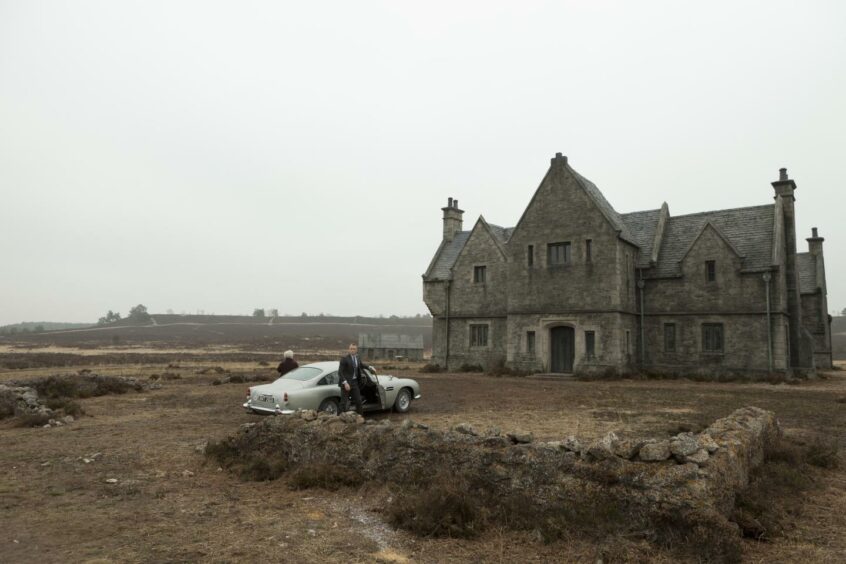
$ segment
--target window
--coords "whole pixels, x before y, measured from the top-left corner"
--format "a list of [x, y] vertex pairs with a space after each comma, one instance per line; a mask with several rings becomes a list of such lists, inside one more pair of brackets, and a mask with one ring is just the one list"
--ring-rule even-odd
[[664, 323], [664, 352], [676, 352], [676, 325], [673, 323]]
[[714, 282], [716, 279], [716, 264], [714, 260], [710, 260], [705, 262], [706, 268], [706, 280], [709, 282]]
[[486, 283], [486, 266], [474, 266], [474, 283]]
[[471, 347], [486, 347], [488, 344], [488, 325], [477, 324], [479, 325], [471, 324], [470, 327], [470, 343]]
[[526, 336], [526, 354], [534, 355], [535, 351], [535, 331], [527, 331]]
[[564, 242], [560, 243], [552, 243], [548, 245], [548, 266], [553, 267], [566, 265], [570, 264], [571, 254], [571, 246], [570, 242]]
[[708, 353], [724, 353], [724, 339], [723, 324], [712, 323], [702, 324], [702, 351]]
[[626, 329], [625, 336], [625, 349], [626, 355], [630, 355], [631, 354], [630, 347], [630, 331]]
[[534, 246], [532, 245], [528, 245], [527, 250], [527, 266], [529, 267], [533, 267], [534, 263]]
[[588, 238], [585, 242], [585, 259], [587, 263], [593, 262], [592, 261], [592, 240]]
[[589, 359], [595, 359], [595, 331], [585, 331], [585, 343], [586, 357]]
[[318, 386], [329, 385], [338, 385], [339, 381], [338, 373], [339, 372], [335, 371], [325, 376], [318, 382]]

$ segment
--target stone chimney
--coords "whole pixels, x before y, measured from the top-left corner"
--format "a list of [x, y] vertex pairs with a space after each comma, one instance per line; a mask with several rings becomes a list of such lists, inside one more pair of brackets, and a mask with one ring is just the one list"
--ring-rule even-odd
[[566, 156], [559, 152], [557, 152], [551, 160], [551, 166], [555, 166], [556, 164], [561, 165], [568, 165], [568, 160]]
[[774, 189], [777, 197], [781, 196], [787, 198], [795, 199], [794, 192], [796, 189], [796, 183], [788, 177], [787, 169], [782, 167], [779, 171], [779, 180], [772, 183]]
[[812, 237], [806, 239], [808, 243], [810, 255], [811, 254], [815, 256], [822, 256], [823, 252], [823, 242], [826, 240], [818, 235], [818, 228], [814, 227], [812, 230]]
[[458, 208], [458, 200], [449, 197], [447, 206], [442, 208], [443, 214], [443, 240], [447, 242], [451, 241], [457, 233], [461, 232], [463, 225], [463, 210]]

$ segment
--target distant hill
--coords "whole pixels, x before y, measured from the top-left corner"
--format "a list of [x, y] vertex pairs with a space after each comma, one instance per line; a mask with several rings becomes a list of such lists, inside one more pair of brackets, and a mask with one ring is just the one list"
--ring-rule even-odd
[[93, 323], [77, 323], [55, 322], [37, 321], [39, 322], [24, 322], [10, 325], [0, 326], [0, 334], [8, 334], [34, 332], [52, 331], [57, 330], [91, 327]]
[[260, 318], [251, 316], [151, 314], [149, 321], [121, 320], [103, 325], [87, 325], [48, 331], [0, 335], [0, 342], [19, 342], [29, 344], [86, 347], [96, 347], [106, 345], [168, 347], [196, 347], [222, 345], [230, 345], [257, 350], [279, 351], [287, 348], [315, 350], [337, 350], [345, 348], [348, 343], [358, 341], [359, 333], [389, 333], [423, 336], [425, 348], [431, 348], [432, 336], [432, 319], [428, 317], [401, 318], [394, 316], [385, 318], [325, 316], [293, 316]]

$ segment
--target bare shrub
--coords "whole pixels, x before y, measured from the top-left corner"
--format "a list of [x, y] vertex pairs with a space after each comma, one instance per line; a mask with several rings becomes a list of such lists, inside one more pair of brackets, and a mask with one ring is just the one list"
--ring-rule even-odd
[[420, 373], [439, 373], [443, 371], [443, 370], [438, 364], [428, 363], [420, 369]]
[[15, 420], [15, 425], [19, 427], [41, 427], [49, 423], [52, 416], [48, 414], [39, 412], [35, 412], [33, 413], [29, 413], [22, 415]]
[[72, 400], [65, 398], [49, 398], [46, 402], [47, 407], [55, 411], [61, 410], [66, 415], [70, 415], [74, 417], [79, 417], [84, 414], [84, 410], [80, 404]]
[[418, 489], [401, 490], [392, 500], [387, 509], [388, 521], [396, 526], [403, 528], [421, 536], [472, 538], [479, 534], [485, 527], [483, 520], [483, 513], [476, 494], [470, 492], [467, 484], [450, 475], [440, 475], [426, 487]]
[[333, 491], [346, 486], [358, 486], [364, 482], [363, 478], [351, 469], [344, 467], [327, 463], [315, 463], [296, 468], [290, 475], [289, 482], [292, 489], [320, 488]]
[[835, 469], [839, 468], [839, 448], [836, 442], [832, 441], [828, 442], [818, 440], [807, 447], [806, 459], [809, 464], [822, 468], [829, 469]]

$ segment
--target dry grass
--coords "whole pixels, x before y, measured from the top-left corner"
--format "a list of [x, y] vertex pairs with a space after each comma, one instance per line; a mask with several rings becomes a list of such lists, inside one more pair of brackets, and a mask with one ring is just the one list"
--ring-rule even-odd
[[[444, 536], [419, 539], [379, 524], [388, 498], [399, 492], [362, 492], [357, 488], [290, 490], [284, 481], [241, 481], [201, 454], [206, 440], [219, 441], [245, 423], [260, 420], [241, 411], [243, 385], [209, 386], [216, 374], [195, 374], [204, 367], [219, 366], [230, 373], [252, 373], [258, 360], [227, 361], [215, 356], [177, 361], [182, 379], [164, 382], [161, 390], [74, 400], [87, 412], [81, 420], [57, 429], [0, 427], [0, 528], [3, 532], [0, 561], [21, 562], [109, 560], [126, 562], [284, 560], [303, 562], [374, 562], [380, 553], [396, 561], [433, 562], [578, 562], [591, 561], [671, 562], [680, 557], [641, 537], [589, 537], [564, 529], [544, 541], [534, 529], [512, 530], [493, 521], [472, 539]], [[495, 426], [505, 431], [521, 428], [533, 432], [538, 440], [559, 439], [571, 433], [591, 438], [612, 430], [624, 435], [663, 433], [705, 425], [741, 406], [751, 404], [777, 412], [788, 435], [811, 446], [817, 437], [827, 437], [841, 449], [846, 445], [846, 412], [833, 399], [846, 396], [846, 372], [834, 372], [829, 378], [793, 386], [761, 384], [713, 384], [682, 381], [548, 382], [467, 374], [412, 374], [421, 382], [423, 399], [413, 404], [410, 418], [440, 429], [465, 420], [480, 429]], [[749, 562], [837, 562], [845, 551], [846, 470], [839, 468], [810, 467], [815, 484], [801, 495], [801, 513], [788, 519], [781, 535], [767, 542], [745, 540], [742, 559]], [[172, 359], [161, 363], [81, 365], [102, 374], [147, 378], [166, 370]], [[55, 374], [53, 367], [0, 372], [0, 382]], [[371, 417], [401, 421], [404, 416], [385, 414]], [[686, 541], [695, 547], [693, 530]]]

